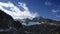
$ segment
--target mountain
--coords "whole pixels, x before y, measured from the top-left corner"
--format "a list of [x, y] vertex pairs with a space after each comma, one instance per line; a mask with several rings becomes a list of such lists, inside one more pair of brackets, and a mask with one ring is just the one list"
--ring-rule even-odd
[[[31, 34], [54, 34], [59, 33], [60, 34], [60, 21], [53, 20], [48, 18], [39, 17], [37, 18], [33, 18], [32, 20], [27, 18], [25, 19], [20, 20], [22, 19], [14, 19], [9, 15], [4, 12], [5, 11], [0, 10], [0, 34], [26, 34], [24, 33]], [[30, 25], [28, 26], [22, 26], [25, 24], [26, 25]], [[22, 24], [23, 22], [24, 24]], [[32, 24], [32, 25], [31, 26], [31, 24]]]

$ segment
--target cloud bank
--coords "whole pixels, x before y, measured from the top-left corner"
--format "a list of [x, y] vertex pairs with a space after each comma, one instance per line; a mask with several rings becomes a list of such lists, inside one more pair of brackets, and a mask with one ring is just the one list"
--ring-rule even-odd
[[23, 19], [27, 18], [32, 19], [36, 17], [37, 16], [39, 16], [38, 13], [36, 13], [30, 12], [28, 8], [25, 3], [22, 3], [18, 2], [19, 6], [23, 8], [24, 10], [25, 11], [21, 11], [19, 7], [15, 6], [13, 3], [9, 2], [8, 3], [0, 2], [0, 9], [4, 11], [6, 13], [10, 15], [15, 19]]

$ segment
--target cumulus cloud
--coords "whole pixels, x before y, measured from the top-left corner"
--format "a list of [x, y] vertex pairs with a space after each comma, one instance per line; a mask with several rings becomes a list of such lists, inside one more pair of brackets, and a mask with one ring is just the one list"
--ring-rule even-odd
[[52, 3], [47, 1], [45, 1], [45, 5], [50, 6], [52, 5]]
[[[23, 19], [27, 18], [32, 19], [36, 17], [37, 16], [39, 16], [38, 13], [36, 13], [30, 12], [28, 8], [25, 3], [22, 3], [18, 2], [19, 6], [23, 8], [24, 10], [25, 11], [21, 11], [20, 8], [19, 8], [12, 3], [10, 2], [6, 3], [2, 2], [0, 2], [0, 9], [4, 11], [6, 13], [10, 15], [15, 19]], [[6, 10], [6, 8], [7, 8], [7, 9]], [[8, 9], [10, 10], [7, 10]]]

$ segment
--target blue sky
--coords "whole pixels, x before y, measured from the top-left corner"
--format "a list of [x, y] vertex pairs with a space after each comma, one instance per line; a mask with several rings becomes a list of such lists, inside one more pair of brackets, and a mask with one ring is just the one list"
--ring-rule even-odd
[[17, 3], [20, 2], [26, 3], [26, 4], [29, 9], [29, 11], [34, 12], [36, 12], [41, 16], [45, 18], [48, 18], [56, 20], [60, 20], [60, 0], [0, 0], [0, 2], [6, 2], [10, 1], [16, 5], [17, 7]]

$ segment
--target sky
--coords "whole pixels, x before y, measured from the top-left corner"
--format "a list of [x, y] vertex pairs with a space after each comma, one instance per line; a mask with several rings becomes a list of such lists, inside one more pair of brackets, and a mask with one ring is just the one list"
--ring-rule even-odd
[[[2, 2], [2, 3], [6, 3], [6, 4], [10, 2], [12, 4], [14, 5], [14, 7], [18, 7], [18, 8], [20, 12], [17, 12], [21, 14], [20, 16], [18, 15], [21, 18], [21, 15], [24, 15], [23, 18], [26, 18], [26, 16], [31, 19], [32, 18], [36, 17], [38, 15], [38, 16], [41, 16], [45, 18], [53, 19], [53, 20], [60, 20], [60, 0], [0, 0], [0, 2]], [[5, 10], [6, 10], [6, 7], [5, 7]], [[10, 11], [9, 8], [7, 10], [9, 10]], [[24, 4], [26, 5], [24, 6]], [[24, 7], [26, 7], [24, 8]], [[15, 9], [17, 11], [16, 9]], [[11, 7], [10, 7], [11, 8]], [[13, 9], [13, 8], [12, 8]], [[26, 9], [27, 8], [27, 9]], [[13, 10], [12, 10], [13, 11]], [[27, 12], [26, 12], [27, 11]], [[13, 12], [14, 13], [14, 12]], [[16, 18], [16, 17], [15, 17]]]

